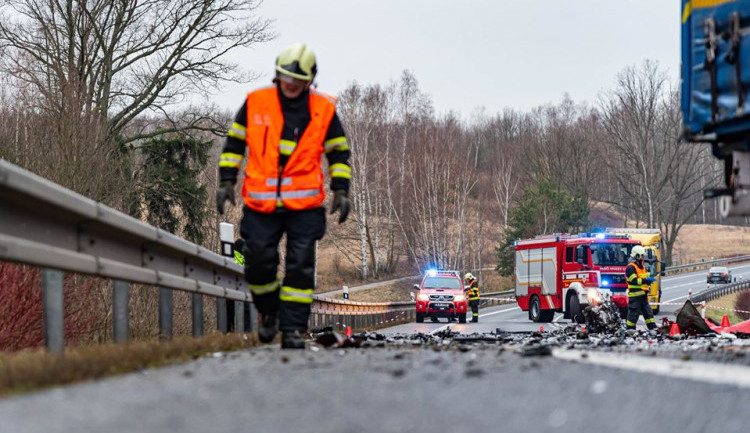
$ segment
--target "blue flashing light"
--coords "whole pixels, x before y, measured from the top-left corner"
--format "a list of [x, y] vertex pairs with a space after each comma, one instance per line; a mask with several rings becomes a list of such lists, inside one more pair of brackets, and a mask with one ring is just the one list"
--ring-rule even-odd
[[609, 281], [607, 280], [602, 280], [602, 286], [606, 286], [605, 287], [609, 285]]
[[605, 239], [606, 235], [603, 233], [597, 233], [595, 236], [596, 239]]
[[427, 271], [427, 275], [433, 277], [437, 275], [437, 270], [435, 269], [428, 269]]

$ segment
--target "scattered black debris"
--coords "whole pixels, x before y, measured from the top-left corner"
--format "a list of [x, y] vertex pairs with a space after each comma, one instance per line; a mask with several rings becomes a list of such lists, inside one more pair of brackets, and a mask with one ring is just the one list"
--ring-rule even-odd
[[524, 357], [539, 356], [551, 356], [552, 353], [551, 346], [538, 344], [535, 344], [522, 347], [520, 351], [520, 355]]
[[690, 300], [687, 300], [676, 316], [676, 321], [682, 333], [686, 333], [690, 335], [715, 334], [715, 331], [712, 330], [705, 321]]
[[470, 368], [465, 371], [465, 376], [471, 378], [475, 378], [483, 376], [485, 373], [485, 371], [479, 368]]
[[[693, 305], [687, 302], [677, 315], [677, 322], [683, 332], [669, 336], [674, 323], [663, 317], [661, 327], [655, 330], [626, 330], [615, 306], [606, 302], [594, 307], [586, 307], [586, 325], [566, 324], [545, 332], [528, 332], [506, 331], [499, 328], [489, 333], [461, 333], [448, 327], [432, 334], [423, 333], [386, 335], [378, 332], [362, 332], [348, 337], [335, 331], [330, 327], [313, 330], [309, 334], [315, 343], [312, 349], [327, 348], [394, 348], [427, 347], [437, 352], [452, 351], [463, 353], [482, 348], [497, 348], [499, 356], [506, 351], [525, 357], [546, 357], [551, 355], [554, 348], [625, 353], [636, 353], [649, 356], [660, 356], [694, 360], [705, 359], [723, 362], [738, 362], [750, 365], [750, 356], [746, 356], [750, 348], [750, 334], [717, 334], [709, 328]], [[467, 365], [466, 376], [484, 374], [473, 365]], [[406, 359], [409, 350], [394, 353], [394, 359]], [[392, 371], [393, 377], [400, 377], [404, 372]]]

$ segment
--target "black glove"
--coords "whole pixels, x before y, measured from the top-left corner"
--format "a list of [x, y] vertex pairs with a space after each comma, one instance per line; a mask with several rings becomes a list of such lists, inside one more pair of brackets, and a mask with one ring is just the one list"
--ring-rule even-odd
[[344, 190], [336, 190], [332, 206], [330, 213], [333, 214], [336, 210], [340, 210], [340, 215], [338, 221], [339, 225], [347, 219], [350, 208], [350, 202], [348, 198], [347, 192]]
[[233, 206], [235, 203], [234, 182], [227, 180], [221, 181], [218, 189], [216, 193], [216, 198], [217, 210], [219, 214], [223, 215], [224, 211], [224, 205], [227, 200], [229, 200]]

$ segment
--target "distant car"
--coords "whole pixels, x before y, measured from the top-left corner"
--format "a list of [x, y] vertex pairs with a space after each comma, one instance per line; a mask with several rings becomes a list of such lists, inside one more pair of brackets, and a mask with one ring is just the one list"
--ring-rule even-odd
[[720, 266], [716, 266], [709, 269], [707, 276], [707, 283], [712, 284], [721, 283], [726, 284], [732, 282], [732, 276], [731, 271], [726, 267]]
[[450, 321], [457, 318], [460, 323], [466, 323], [466, 318], [468, 302], [465, 295], [463, 282], [458, 271], [447, 271], [431, 270], [425, 274], [420, 284], [414, 286], [419, 289], [416, 299], [416, 321], [420, 323], [428, 316], [433, 322], [437, 322], [439, 318], [446, 318]]

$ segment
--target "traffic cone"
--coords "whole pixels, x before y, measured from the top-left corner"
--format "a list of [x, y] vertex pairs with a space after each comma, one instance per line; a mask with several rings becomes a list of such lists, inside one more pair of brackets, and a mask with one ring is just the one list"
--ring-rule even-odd
[[540, 325], [539, 330], [540, 333], [544, 332], [544, 326], [542, 325]]
[[347, 337], [352, 337], [352, 332], [351, 327], [347, 325], [345, 329], [344, 335]]
[[725, 314], [722, 318], [721, 325], [722, 328], [731, 326], [728, 317], [729, 316]]
[[669, 335], [672, 336], [679, 335], [681, 332], [679, 326], [676, 322], [675, 322], [671, 324]]

